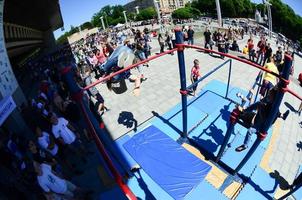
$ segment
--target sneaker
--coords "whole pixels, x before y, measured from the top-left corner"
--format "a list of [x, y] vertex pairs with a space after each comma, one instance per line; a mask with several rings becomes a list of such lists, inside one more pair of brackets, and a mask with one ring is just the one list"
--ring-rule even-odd
[[288, 109], [283, 115], [282, 117], [283, 121], [284, 119], [285, 121], [288, 116], [290, 112]]
[[242, 145], [240, 146], [235, 149], [237, 151], [235, 152], [240, 152], [246, 149], [247, 147], [244, 145]]

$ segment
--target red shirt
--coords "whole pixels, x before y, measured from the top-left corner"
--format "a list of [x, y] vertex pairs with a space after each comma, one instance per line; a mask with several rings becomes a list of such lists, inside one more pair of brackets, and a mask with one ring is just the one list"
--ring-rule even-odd
[[254, 48], [254, 44], [251, 42], [249, 42], [248, 45], [248, 49], [251, 50]]
[[199, 72], [200, 68], [199, 66], [193, 66], [191, 70], [191, 76], [195, 79], [199, 77], [200, 75], [200, 70]]

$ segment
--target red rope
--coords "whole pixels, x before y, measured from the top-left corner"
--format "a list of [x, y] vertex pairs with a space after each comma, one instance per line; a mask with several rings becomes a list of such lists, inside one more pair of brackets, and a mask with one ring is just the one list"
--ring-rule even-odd
[[269, 73], [285, 81], [288, 81], [284, 79], [279, 75], [259, 65], [247, 60], [240, 58], [237, 57], [229, 54], [223, 53], [216, 51], [208, 49], [194, 45], [179, 44], [177, 44], [188, 48], [192, 48], [202, 50], [208, 52], [213, 53], [227, 57], [241, 62], [252, 66], [261, 70]]
[[297, 98], [302, 101], [302, 97], [300, 96], [296, 93], [287, 87], [287, 88], [284, 89], [285, 92], [288, 92]]
[[86, 111], [82, 100], [80, 101], [81, 107], [81, 109], [84, 114], [85, 120], [88, 124], [88, 126], [93, 137], [97, 147], [109, 168], [116, 182], [123, 192], [127, 197], [130, 200], [137, 200], [136, 196], [133, 193], [130, 189], [124, 182], [122, 177], [117, 170], [113, 164], [113, 163], [106, 151], [105, 148], [97, 135], [92, 123], [90, 120], [88, 115]]
[[135, 64], [129, 66], [118, 71], [104, 77], [89, 85], [84, 88], [84, 90], [87, 90], [92, 87], [96, 85], [105, 81], [107, 81], [113, 77], [124, 72], [136, 67], [139, 65], [143, 64], [147, 62], [155, 59], [159, 57], [163, 56], [167, 54], [169, 54], [175, 51], [177, 51], [177, 48], [174, 48], [174, 49], [166, 51], [157, 55], [152, 56], [147, 59], [146, 59]]

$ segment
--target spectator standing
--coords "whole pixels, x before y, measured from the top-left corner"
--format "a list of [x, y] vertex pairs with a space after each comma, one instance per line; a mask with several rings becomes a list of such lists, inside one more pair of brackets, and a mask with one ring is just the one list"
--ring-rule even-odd
[[275, 58], [277, 60], [275, 60], [277, 68], [278, 68], [280, 74], [282, 71], [282, 66], [281, 64], [283, 56], [282, 49], [281, 47], [278, 47], [278, 50], [276, 51]]
[[253, 40], [250, 38], [248, 41], [247, 45], [248, 47], [249, 56], [249, 60], [253, 62], [255, 61], [255, 52]]
[[158, 36], [158, 40], [160, 48], [160, 53], [164, 52], [165, 41], [161, 33], [159, 33]]
[[269, 42], [265, 48], [264, 60], [262, 65], [264, 66], [266, 62], [270, 62], [268, 60], [271, 58], [272, 54], [272, 49], [270, 45], [270, 44]]
[[188, 44], [190, 45], [194, 45], [194, 33], [195, 33], [192, 27], [193, 26], [189, 26], [189, 28], [187, 32], [188, 38]]
[[205, 42], [205, 46], [204, 47], [208, 49], [208, 45], [209, 45], [211, 50], [212, 50], [212, 46], [213, 46], [211, 39], [211, 33], [209, 29], [208, 29], [204, 32]]
[[52, 172], [51, 166], [45, 163], [41, 164], [35, 161], [34, 160], [34, 165], [35, 171], [37, 175], [37, 179], [40, 186], [43, 189], [47, 196], [50, 196], [55, 195], [61, 197], [65, 199], [74, 199], [76, 190], [79, 190], [79, 188], [71, 182], [59, 177], [53, 170]]
[[[218, 51], [222, 53], [225, 53], [226, 42], [224, 38], [220, 35], [218, 40], [217, 43], [218, 47]], [[221, 58], [224, 59], [224, 57], [225, 56], [221, 55]]]
[[257, 45], [258, 49], [258, 53], [257, 51], [258, 55], [257, 60], [256, 62], [261, 65], [262, 61], [263, 63], [264, 57], [266, 44], [265, 43], [265, 39], [262, 37], [260, 41], [259, 41]]

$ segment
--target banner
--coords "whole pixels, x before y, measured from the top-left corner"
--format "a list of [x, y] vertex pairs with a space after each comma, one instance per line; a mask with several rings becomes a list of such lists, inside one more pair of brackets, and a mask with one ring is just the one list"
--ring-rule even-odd
[[16, 107], [16, 105], [12, 97], [10, 96], [9, 96], [5, 98], [0, 101], [0, 127], [7, 118], [13, 111]]
[[0, 0], [0, 92], [2, 96], [3, 97], [12, 95], [16, 89], [18, 85], [14, 74], [12, 70], [5, 46], [5, 41], [3, 27], [3, 20], [4, 4], [4, 0]]

